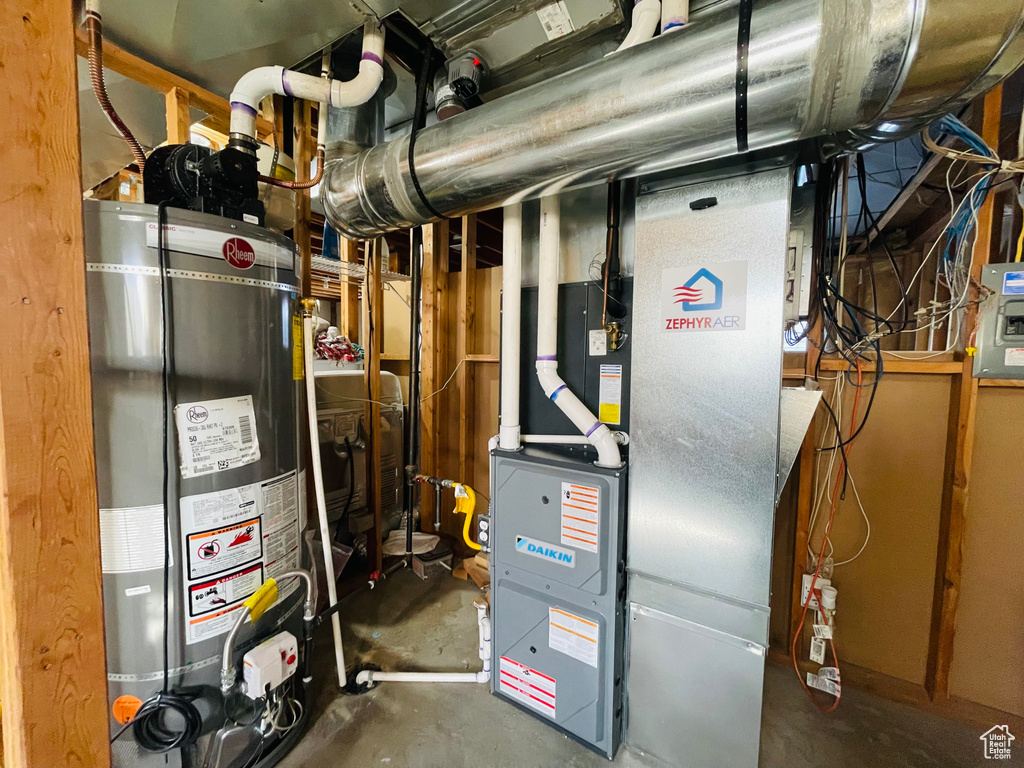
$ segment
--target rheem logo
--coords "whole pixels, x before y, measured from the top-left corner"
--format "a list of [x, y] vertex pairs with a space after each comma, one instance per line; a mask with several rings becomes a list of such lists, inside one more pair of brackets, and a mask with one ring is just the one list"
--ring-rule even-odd
[[250, 244], [242, 238], [234, 237], [227, 239], [222, 248], [222, 252], [225, 260], [234, 267], [241, 269], [249, 269], [255, 264], [256, 258], [254, 250]]
[[716, 331], [741, 330], [745, 329], [747, 281], [747, 261], [738, 261], [694, 267], [684, 267], [665, 269], [662, 273], [662, 305], [661, 328], [666, 331]]

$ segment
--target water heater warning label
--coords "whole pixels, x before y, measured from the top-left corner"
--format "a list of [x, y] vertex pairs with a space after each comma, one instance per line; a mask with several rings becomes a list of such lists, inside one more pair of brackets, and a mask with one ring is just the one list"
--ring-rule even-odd
[[517, 662], [505, 656], [501, 656], [499, 666], [499, 688], [500, 692], [538, 712], [554, 718], [556, 711], [556, 679]]
[[[264, 581], [300, 564], [299, 498], [295, 470], [283, 475], [268, 480], [204, 494], [183, 497], [180, 501], [181, 536], [185, 562], [184, 575], [184, 595], [189, 608], [186, 630], [187, 643], [192, 644], [224, 634], [236, 620], [234, 612]], [[290, 580], [281, 588], [280, 599], [284, 599], [299, 586], [297, 581]]]
[[260, 454], [252, 396], [243, 396], [209, 401], [180, 404], [175, 407], [174, 412], [178, 435], [181, 478], [190, 478], [226, 470], [256, 462], [260, 459]]
[[591, 487], [562, 482], [561, 487], [561, 528], [560, 543], [575, 548], [598, 553], [600, 527], [599, 502], [599, 488]]

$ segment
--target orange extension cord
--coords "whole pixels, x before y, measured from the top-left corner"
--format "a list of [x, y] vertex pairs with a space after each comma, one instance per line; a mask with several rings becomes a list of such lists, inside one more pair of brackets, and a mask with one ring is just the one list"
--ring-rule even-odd
[[[835, 711], [841, 698], [841, 687], [834, 701], [828, 708], [822, 705], [807, 686], [798, 664], [796, 648], [804, 626], [810, 603], [814, 594], [815, 585], [820, 575], [836, 510], [840, 488], [847, 464], [852, 444], [852, 440], [848, 445], [843, 458], [842, 469], [837, 475], [831, 498], [829, 515], [817, 560], [816, 569], [802, 610], [800, 622], [794, 634], [791, 646], [791, 657], [797, 677], [805, 691], [815, 705], [826, 714]], [[850, 421], [850, 434], [854, 436], [862, 383], [862, 368], [859, 359], [856, 363], [857, 373], [857, 384]], [[834, 664], [838, 672], [839, 664], [833, 640], [830, 636], [829, 643]], [[842, 435], [837, 433], [837, 446], [842, 440]], [[841, 680], [837, 680], [837, 685], [841, 685]]]

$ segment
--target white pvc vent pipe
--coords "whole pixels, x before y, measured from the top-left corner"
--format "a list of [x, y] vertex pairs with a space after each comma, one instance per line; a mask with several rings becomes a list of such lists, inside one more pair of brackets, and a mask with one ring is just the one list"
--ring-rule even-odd
[[499, 448], [514, 451], [520, 448], [520, 379], [521, 323], [522, 243], [522, 207], [519, 203], [504, 207], [503, 218], [502, 310], [500, 361], [501, 363]]
[[[366, 102], [375, 94], [383, 79], [384, 33], [376, 21], [369, 21], [364, 25], [361, 59], [357, 76], [349, 81], [334, 80], [295, 72], [279, 66], [258, 67], [239, 78], [230, 96], [231, 115], [229, 132], [252, 138], [256, 137], [256, 119], [260, 102], [264, 97], [274, 94], [285, 95], [329, 105], [338, 108], [358, 106]], [[319, 142], [325, 141], [321, 134]]]
[[552, 195], [541, 199], [541, 212], [539, 250], [538, 299], [537, 376], [545, 393], [598, 451], [598, 467], [620, 467], [622, 462], [618, 445], [608, 427], [599, 421], [568, 387], [558, 374], [557, 348], [559, 264], [560, 252], [560, 209], [558, 196]]
[[478, 653], [482, 663], [482, 670], [475, 673], [417, 672], [386, 672], [370, 670], [361, 671], [356, 678], [356, 683], [372, 685], [377, 682], [421, 682], [444, 683], [489, 683], [491, 675], [491, 628], [490, 619], [487, 615], [487, 605], [481, 599], [473, 603], [477, 609], [478, 629]]
[[[325, 571], [329, 602], [332, 607], [337, 603], [336, 575], [334, 571], [332, 545], [333, 538], [329, 524], [326, 506], [323, 475], [321, 462], [315, 390], [313, 322], [311, 313], [307, 310], [303, 314], [303, 344], [307, 408], [311, 453], [311, 459], [319, 524], [323, 548]], [[339, 614], [335, 612], [331, 617], [332, 629], [338, 675], [339, 687], [345, 688], [347, 682], [344, 653]]]
[[639, 0], [634, 6], [632, 14], [631, 27], [625, 38], [615, 52], [616, 53], [652, 39], [656, 34], [663, 17], [663, 6], [659, 0]]

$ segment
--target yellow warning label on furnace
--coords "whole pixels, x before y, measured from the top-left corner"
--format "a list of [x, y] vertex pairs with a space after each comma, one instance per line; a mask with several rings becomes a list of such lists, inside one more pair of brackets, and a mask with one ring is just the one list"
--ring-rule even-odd
[[293, 355], [293, 380], [301, 380], [304, 378], [303, 327], [301, 318], [293, 316], [292, 321]]
[[616, 425], [621, 424], [622, 374], [622, 365], [600, 365], [599, 407], [599, 420], [605, 424]]

